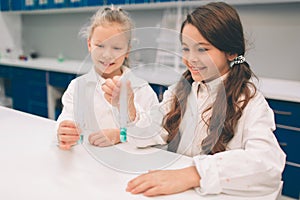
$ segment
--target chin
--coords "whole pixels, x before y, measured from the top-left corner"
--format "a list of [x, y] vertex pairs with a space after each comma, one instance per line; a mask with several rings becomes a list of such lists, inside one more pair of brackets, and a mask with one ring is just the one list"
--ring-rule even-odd
[[203, 81], [204, 79], [201, 75], [197, 74], [193, 74], [192, 72], [192, 77], [194, 81], [199, 82]]
[[102, 74], [105, 73], [105, 69], [103, 67], [99, 66], [95, 66], [95, 69], [97, 72]]

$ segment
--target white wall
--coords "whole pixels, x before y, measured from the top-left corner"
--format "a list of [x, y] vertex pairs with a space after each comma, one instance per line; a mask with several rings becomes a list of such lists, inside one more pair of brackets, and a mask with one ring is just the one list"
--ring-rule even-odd
[[244, 27], [246, 36], [248, 40], [248, 51], [247, 58], [253, 69], [257, 75], [261, 76], [294, 80], [300, 81], [300, 63], [298, 59], [300, 56], [300, 3], [295, 3], [291, 4], [271, 5], [249, 6], [237, 7], [240, 14]]
[[[279, 78], [300, 81], [300, 65], [298, 59], [300, 56], [300, 3], [288, 3], [284, 4], [251, 5], [235, 6], [240, 14], [242, 22], [244, 26], [248, 47], [248, 51], [246, 57], [255, 73], [259, 76], [275, 78]], [[22, 15], [22, 42], [25, 53], [27, 53], [32, 49], [37, 50], [42, 56], [49, 57], [56, 57], [59, 53], [63, 52], [66, 57], [70, 59], [83, 59], [87, 54], [86, 45], [86, 41], [78, 37], [78, 33], [80, 29], [89, 19], [93, 12], [88, 12], [84, 13], [45, 14], [29, 15]], [[16, 15], [9, 16], [0, 15], [0, 24], [2, 32], [0, 36], [0, 48], [5, 48], [9, 46], [20, 46], [20, 32], [21, 28], [20, 21], [20, 17]], [[163, 10], [146, 10], [128, 11], [136, 23], [136, 27], [154, 27], [162, 21]], [[148, 62], [155, 59], [155, 51], [150, 51], [142, 58]], [[155, 40], [156, 35], [145, 36], [145, 43], [150, 43]], [[10, 28], [6, 25], [10, 23], [15, 25]]]
[[22, 45], [21, 35], [22, 31], [21, 19], [20, 15], [13, 14], [3, 13], [0, 12], [0, 25], [1, 29], [0, 40], [0, 50], [1, 56], [4, 56], [6, 48], [7, 49], [8, 48], [12, 50], [12, 54], [16, 56], [21, 53]]

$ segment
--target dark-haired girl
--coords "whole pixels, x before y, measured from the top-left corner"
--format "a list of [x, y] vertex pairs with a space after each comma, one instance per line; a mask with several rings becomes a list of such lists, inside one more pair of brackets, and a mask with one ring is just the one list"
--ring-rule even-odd
[[269, 194], [280, 188], [281, 176], [285, 163], [285, 155], [279, 146], [273, 132], [275, 128], [274, 115], [265, 99], [252, 82], [253, 74], [245, 57], [245, 43], [242, 25], [238, 14], [234, 8], [225, 3], [218, 2], [208, 4], [197, 8], [192, 13], [188, 15], [181, 28], [181, 37], [183, 62], [187, 68], [181, 81], [167, 91], [161, 104], [159, 113], [163, 113], [162, 117], [156, 116], [154, 120], [161, 120], [162, 128], [157, 135], [150, 139], [137, 143], [138, 146], [149, 146], [159, 144], [168, 144], [168, 149], [178, 153], [193, 157], [194, 166], [176, 170], [163, 170], [153, 171], [139, 176], [129, 182], [126, 190], [134, 194], [142, 193], [147, 196], [152, 196], [182, 192], [195, 187], [200, 194], [215, 194], [224, 193], [234, 195], [251, 196]]

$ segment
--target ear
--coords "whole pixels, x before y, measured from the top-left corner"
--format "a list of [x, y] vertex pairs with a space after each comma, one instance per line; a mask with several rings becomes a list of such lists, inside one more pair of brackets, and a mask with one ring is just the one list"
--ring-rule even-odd
[[88, 51], [91, 52], [91, 41], [88, 37], [87, 41]]
[[125, 55], [125, 59], [126, 57], [128, 59], [131, 47], [132, 46], [129, 46], [127, 51]]
[[233, 59], [235, 58], [239, 55], [236, 53], [226, 53], [227, 60], [231, 62], [231, 61], [235, 60]]

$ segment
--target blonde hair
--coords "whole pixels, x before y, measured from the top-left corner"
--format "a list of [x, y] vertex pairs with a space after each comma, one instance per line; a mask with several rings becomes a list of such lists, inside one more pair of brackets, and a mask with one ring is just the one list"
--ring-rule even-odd
[[[120, 26], [120, 31], [124, 32], [126, 35], [128, 39], [128, 46], [130, 46], [131, 39], [132, 35], [131, 31], [134, 27], [133, 23], [127, 12], [126, 12], [120, 8], [119, 7], [117, 8], [112, 5], [111, 8], [107, 7], [103, 9], [99, 9], [90, 19], [90, 21], [87, 26], [83, 27], [80, 32], [79, 34], [83, 37], [87, 39], [91, 39], [92, 36], [95, 28], [99, 26], [110, 26], [114, 24], [116, 24]], [[128, 60], [126, 57], [123, 65], [128, 66], [129, 66]]]

